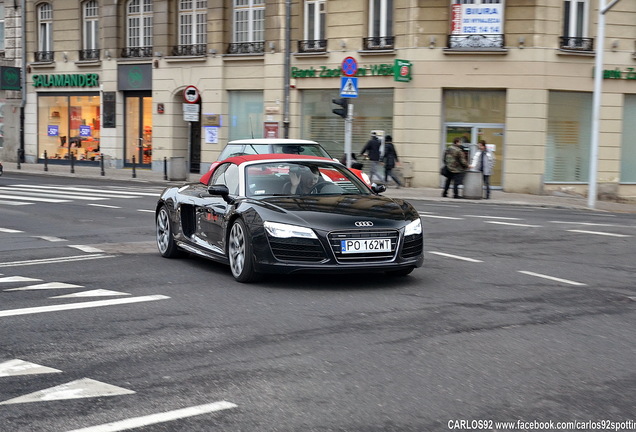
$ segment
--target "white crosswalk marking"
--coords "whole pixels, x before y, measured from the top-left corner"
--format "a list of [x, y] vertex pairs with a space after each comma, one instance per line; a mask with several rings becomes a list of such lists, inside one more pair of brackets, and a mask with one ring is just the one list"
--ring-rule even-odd
[[[109, 188], [100, 188], [81, 186], [12, 184], [10, 185], [4, 185], [0, 187], [0, 206], [29, 205], [39, 203], [65, 203], [75, 201], [89, 201], [91, 202], [115, 199], [138, 199], [144, 197], [158, 197], [161, 191], [156, 191], [151, 188], [142, 187], [136, 188], [129, 187], [125, 188], [113, 186]], [[119, 207], [112, 206], [114, 209]]]

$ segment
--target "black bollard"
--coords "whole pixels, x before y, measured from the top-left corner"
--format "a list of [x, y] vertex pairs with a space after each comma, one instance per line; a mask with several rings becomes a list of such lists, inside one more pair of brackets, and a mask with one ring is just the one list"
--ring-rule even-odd
[[45, 149], [44, 154], [44, 171], [48, 171], [48, 159], [47, 152]]
[[104, 156], [102, 152], [100, 155], [100, 174], [101, 176], [105, 176], [104, 163]]
[[136, 160], [134, 154], [132, 157], [132, 178], [136, 178]]
[[163, 179], [166, 180], [168, 179], [167, 172], [167, 159], [165, 156], [163, 160], [164, 174]]
[[69, 154], [70, 161], [70, 165], [71, 169], [70, 171], [72, 174], [75, 173], [74, 164], [74, 154], [75, 153], [71, 152]]
[[21, 165], [22, 151], [21, 149], [18, 149], [17, 167], [18, 171], [19, 170], [21, 169]]

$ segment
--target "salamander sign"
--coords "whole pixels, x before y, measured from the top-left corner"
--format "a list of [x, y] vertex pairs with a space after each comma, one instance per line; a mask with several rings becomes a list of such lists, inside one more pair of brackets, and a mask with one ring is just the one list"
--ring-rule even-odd
[[33, 75], [33, 87], [95, 87], [99, 86], [99, 75], [94, 73], [89, 73], [85, 74], [72, 74], [40, 75]]

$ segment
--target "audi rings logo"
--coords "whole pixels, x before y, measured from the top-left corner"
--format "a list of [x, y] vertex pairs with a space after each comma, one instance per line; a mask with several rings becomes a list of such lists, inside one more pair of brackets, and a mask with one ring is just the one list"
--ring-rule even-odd
[[373, 226], [373, 222], [369, 221], [356, 221], [355, 224], [356, 227], [369, 227]]

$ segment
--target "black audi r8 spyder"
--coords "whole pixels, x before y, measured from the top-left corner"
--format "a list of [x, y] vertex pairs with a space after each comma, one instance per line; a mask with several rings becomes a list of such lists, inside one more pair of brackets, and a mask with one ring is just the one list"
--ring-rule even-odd
[[203, 176], [199, 182], [165, 189], [159, 198], [156, 209], [156, 240], [161, 255], [170, 258], [188, 252], [228, 264], [235, 279], [240, 282], [251, 282], [264, 273], [327, 272], [383, 272], [390, 275], [405, 276], [423, 264], [423, 236], [420, 215], [409, 202], [378, 195], [385, 190], [384, 184], [369, 186], [339, 162], [327, 158], [297, 155], [266, 154], [234, 157], [224, 160]]

